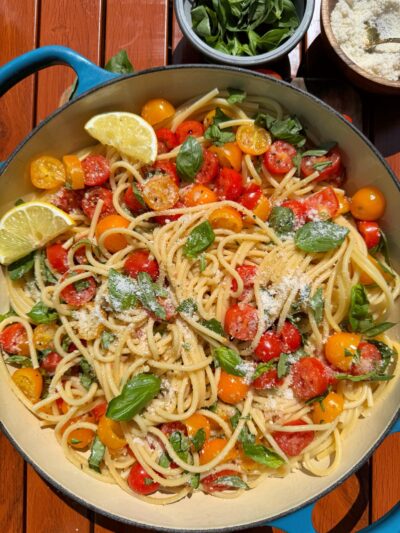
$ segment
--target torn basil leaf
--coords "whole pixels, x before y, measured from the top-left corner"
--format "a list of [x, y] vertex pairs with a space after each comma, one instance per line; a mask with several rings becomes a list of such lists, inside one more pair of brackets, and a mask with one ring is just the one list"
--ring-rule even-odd
[[103, 460], [106, 448], [97, 435], [96, 435], [92, 443], [91, 448], [90, 455], [88, 461], [89, 467], [99, 473], [101, 472], [100, 465]]
[[237, 352], [229, 348], [224, 346], [220, 346], [213, 349], [213, 356], [218, 363], [219, 366], [226, 372], [230, 374], [243, 377], [246, 373], [243, 368], [244, 361]]
[[327, 252], [340, 246], [350, 231], [348, 229], [332, 222], [320, 221], [315, 222], [310, 222], [298, 229], [295, 235], [295, 243], [298, 248], [306, 252], [314, 253], [321, 252]]
[[25, 275], [32, 270], [34, 263], [34, 253], [32, 252], [26, 256], [10, 264], [7, 268], [8, 274], [11, 280], [16, 280], [20, 279]]

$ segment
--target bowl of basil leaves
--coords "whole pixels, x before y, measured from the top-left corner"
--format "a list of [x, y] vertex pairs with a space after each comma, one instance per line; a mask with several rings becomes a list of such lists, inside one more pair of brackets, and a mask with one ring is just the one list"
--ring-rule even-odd
[[181, 30], [190, 43], [213, 62], [224, 63], [243, 67], [264, 64], [274, 61], [283, 56], [287, 55], [300, 41], [309, 27], [314, 12], [314, 0], [174, 0], [175, 13]]

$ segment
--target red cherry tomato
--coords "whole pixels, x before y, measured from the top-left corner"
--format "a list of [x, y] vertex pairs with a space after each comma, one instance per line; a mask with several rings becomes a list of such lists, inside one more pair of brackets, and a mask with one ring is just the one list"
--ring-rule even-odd
[[169, 151], [166, 145], [166, 144], [161, 141], [157, 141], [157, 154], [160, 155], [166, 153], [170, 152]]
[[158, 490], [160, 485], [159, 483], [153, 481], [151, 477], [147, 473], [138, 461], [132, 467], [130, 471], [129, 475], [127, 479], [128, 484], [132, 491], [142, 495], [148, 495], [152, 494]]
[[47, 371], [50, 374], [54, 374], [56, 370], [57, 365], [59, 364], [62, 359], [62, 358], [58, 353], [54, 352], [50, 352], [44, 357], [43, 358], [40, 363], [40, 367]]
[[287, 200], [282, 203], [281, 206], [284, 207], [288, 208], [292, 210], [298, 225], [301, 225], [305, 223], [306, 217], [307, 209], [304, 203], [304, 202], [296, 200]]
[[213, 181], [217, 177], [219, 169], [219, 162], [217, 154], [213, 153], [208, 150], [203, 150], [203, 162], [201, 167], [198, 173], [196, 174], [195, 179], [196, 182], [202, 184], [207, 184]]
[[244, 341], [253, 339], [257, 331], [258, 321], [258, 313], [256, 308], [248, 304], [244, 304], [235, 304], [228, 308], [225, 316], [224, 329], [230, 336], [240, 340], [244, 340]]
[[3, 350], [9, 354], [18, 355], [29, 355], [29, 349], [28, 338], [27, 333], [25, 327], [19, 323], [15, 323], [5, 327], [3, 331], [0, 334], [0, 345]]
[[75, 307], [79, 307], [83, 305], [92, 300], [95, 295], [96, 291], [96, 285], [95, 281], [93, 277], [89, 277], [81, 281], [88, 282], [88, 287], [79, 290], [75, 287], [74, 282], [68, 285], [61, 291], [60, 296], [67, 304]]
[[282, 328], [280, 333], [280, 337], [282, 341], [282, 351], [285, 353], [290, 353], [296, 351], [301, 346], [302, 340], [301, 334], [298, 328], [289, 321], [287, 320], [284, 324]]
[[90, 410], [91, 413], [94, 417], [96, 422], [98, 422], [106, 413], [108, 405], [106, 402], [104, 402], [99, 404]]
[[74, 257], [75, 261], [79, 264], [87, 264], [88, 262], [88, 260], [86, 254], [86, 247], [84, 246], [80, 246], [74, 253]]
[[187, 435], [187, 429], [186, 425], [181, 422], [177, 421], [173, 422], [163, 423], [160, 428], [163, 433], [169, 438], [172, 434], [173, 433], [178, 431], [186, 435]]
[[89, 155], [81, 162], [84, 173], [84, 178], [85, 186], [98, 186], [104, 184], [109, 178], [111, 173], [109, 161], [105, 157], [101, 155]]
[[241, 174], [233, 169], [223, 167], [220, 171], [216, 184], [216, 192], [220, 200], [230, 200], [234, 201], [238, 200], [243, 192], [243, 178]]
[[283, 344], [280, 336], [275, 332], [271, 331], [267, 331], [262, 335], [258, 344], [255, 350], [255, 354], [258, 359], [264, 362], [268, 362], [270, 359], [278, 358], [283, 351]]
[[335, 216], [339, 208], [339, 201], [332, 187], [327, 187], [305, 199], [304, 204], [307, 211], [307, 218], [310, 220], [314, 220], [315, 218], [325, 220], [329, 219]]
[[353, 119], [347, 114], [342, 114], [343, 117], [351, 123], [353, 123]]
[[[276, 432], [272, 433], [272, 436], [275, 440], [280, 448], [287, 456], [292, 457], [299, 455], [312, 441], [314, 438], [314, 431], [285, 432]], [[308, 423], [300, 419], [283, 424], [286, 426], [307, 425]]]
[[257, 72], [273, 77], [277, 79], [281, 80], [283, 79], [281, 75], [277, 72], [273, 70], [269, 69], [255, 69], [256, 71]]
[[178, 139], [176, 134], [169, 129], [167, 128], [161, 128], [156, 131], [156, 133], [157, 139], [165, 145], [167, 149], [167, 152], [170, 151], [177, 146], [178, 146]]
[[135, 279], [138, 276], [139, 272], [145, 272], [150, 275], [153, 281], [156, 281], [159, 275], [159, 268], [158, 263], [156, 259], [150, 257], [150, 252], [147, 250], [140, 249], [136, 250], [129, 255], [125, 261], [124, 265], [124, 269], [127, 274]]
[[318, 178], [314, 182], [332, 179], [338, 177], [342, 171], [341, 158], [340, 151], [336, 148], [332, 148], [325, 156], [307, 156], [302, 158], [301, 166], [301, 170], [304, 176], [309, 176], [317, 170], [314, 165], [322, 164], [331, 162], [331, 164], [320, 170]]
[[256, 207], [262, 194], [261, 187], [255, 184], [251, 184], [245, 188], [243, 194], [240, 196], [239, 203], [251, 211], [253, 211]]
[[362, 341], [358, 346], [358, 350], [360, 355], [358, 361], [353, 363], [351, 367], [351, 373], [354, 375], [359, 375], [368, 373], [374, 371], [376, 367], [380, 365], [382, 358], [381, 354], [379, 350], [374, 344], [367, 342]]
[[302, 401], [306, 401], [312, 398], [319, 396], [325, 392], [329, 384], [329, 380], [325, 365], [318, 359], [313, 357], [312, 357], [306, 357], [296, 362], [292, 368], [292, 385], [295, 396]]
[[[152, 220], [154, 220], [157, 224], [162, 225], [178, 220], [182, 215], [183, 214], [176, 214], [172, 215], [158, 215], [153, 217]], [[173, 207], [172, 209], [183, 207], [185, 207], [184, 203], [180, 201], [178, 201]]]
[[[139, 200], [135, 194], [133, 186], [129, 186], [126, 190], [124, 194], [124, 198], [123, 199], [125, 204], [128, 208], [133, 214], [139, 214], [147, 209], [146, 205], [141, 202]], [[141, 188], [139, 184], [135, 183], [136, 188], [140, 194]]]
[[73, 190], [62, 187], [55, 193], [50, 197], [49, 201], [54, 205], [67, 213], [70, 213], [78, 210], [81, 208], [82, 196], [82, 190]]
[[233, 470], [225, 469], [227, 470], [222, 470], [217, 473], [208, 475], [201, 480], [201, 483], [204, 490], [209, 493], [217, 492], [226, 490], [235, 489], [230, 485], [223, 483], [223, 479], [220, 482], [219, 480], [228, 476], [233, 476], [238, 477], [238, 472]]
[[279, 378], [278, 377], [276, 368], [271, 370], [267, 371], [262, 374], [251, 383], [253, 387], [258, 390], [267, 390], [277, 388], [283, 384], [284, 380]]
[[158, 172], [155, 173], [167, 176], [173, 180], [178, 187], [179, 185], [179, 178], [176, 169], [176, 164], [169, 161], [164, 161], [160, 160], [162, 161], [157, 161], [150, 167], [147, 168], [152, 171], [153, 170]]
[[188, 136], [198, 137], [202, 136], [204, 132], [204, 128], [202, 123], [198, 121], [193, 120], [189, 120], [181, 123], [178, 127], [176, 131], [177, 138], [180, 145], [185, 141]]
[[279, 175], [288, 173], [294, 166], [293, 157], [297, 155], [297, 150], [290, 144], [284, 141], [274, 141], [264, 156], [264, 164], [270, 173]]
[[61, 243], [57, 243], [47, 246], [46, 251], [47, 259], [52, 269], [62, 274], [63, 274], [69, 270], [68, 259], [68, 252], [63, 247]]
[[96, 187], [85, 192], [82, 201], [82, 207], [83, 211], [88, 218], [92, 219], [99, 200], [103, 200], [103, 204], [102, 209], [100, 214], [100, 218], [111, 215], [117, 213], [113, 205], [112, 192], [108, 189], [101, 187]]
[[371, 221], [357, 221], [357, 227], [363, 238], [366, 244], [368, 249], [372, 248], [378, 245], [381, 237], [380, 228], [378, 223]]
[[[237, 272], [243, 281], [244, 287], [245, 289], [249, 289], [253, 287], [255, 278], [257, 273], [257, 266], [244, 264], [236, 267]], [[236, 279], [232, 279], [232, 291], [236, 291], [238, 289], [238, 285]]]

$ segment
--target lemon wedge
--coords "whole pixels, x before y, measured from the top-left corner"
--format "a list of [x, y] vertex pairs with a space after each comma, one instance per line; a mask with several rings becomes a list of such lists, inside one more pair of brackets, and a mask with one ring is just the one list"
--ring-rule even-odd
[[43, 246], [48, 242], [64, 232], [76, 223], [66, 213], [51, 204], [39, 201], [31, 201], [17, 206], [6, 213], [0, 221], [0, 263], [7, 265], [18, 259]]
[[141, 117], [135, 114], [126, 112], [111, 112], [93, 116], [85, 125], [85, 130], [102, 144], [112, 146], [121, 153], [146, 165], [155, 161], [157, 154], [157, 138], [152, 126]]

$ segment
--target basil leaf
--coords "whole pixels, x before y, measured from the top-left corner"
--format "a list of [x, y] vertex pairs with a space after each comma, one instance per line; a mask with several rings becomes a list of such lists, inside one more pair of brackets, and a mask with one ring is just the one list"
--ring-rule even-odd
[[188, 237], [184, 246], [183, 252], [186, 257], [192, 258], [196, 258], [199, 254], [207, 249], [214, 242], [215, 238], [215, 234], [212, 227], [208, 221], [204, 221], [193, 229], [190, 233]]
[[76, 438], [72, 438], [70, 442], [72, 443], [70, 444], [77, 445], [75, 444], [80, 444], [82, 441]]
[[108, 350], [110, 346], [116, 339], [116, 335], [106, 330], [103, 330], [101, 334], [101, 345], [103, 349]]
[[383, 229], [379, 229], [380, 235], [380, 239], [377, 245], [369, 250], [369, 253], [374, 256], [376, 256], [376, 254], [381, 253], [383, 256], [387, 265], [391, 266], [388, 244], [386, 235], [385, 234], [382, 230]]
[[134, 71], [133, 65], [131, 63], [127, 54], [126, 50], [120, 50], [118, 53], [109, 59], [104, 68], [104, 69], [121, 75], [126, 74], [133, 73]]
[[279, 360], [278, 358], [273, 358], [275, 359], [272, 359], [266, 363], [262, 363], [258, 365], [252, 377], [253, 381], [259, 377], [266, 372], [271, 370], [271, 369], [275, 368]]
[[158, 464], [162, 467], [164, 468], [168, 468], [170, 466], [171, 462], [171, 461], [168, 455], [164, 452], [160, 456]]
[[290, 355], [286, 353], [282, 353], [279, 358], [278, 364], [277, 367], [277, 376], [279, 379], [287, 375], [289, 371], [289, 363], [288, 359]]
[[221, 123], [226, 122], [231, 120], [231, 118], [223, 112], [220, 108], [216, 108], [214, 118], [213, 116], [212, 124], [217, 125], [218, 125]]
[[194, 313], [198, 311], [198, 307], [196, 302], [195, 302], [193, 298], [190, 298], [183, 300], [178, 306], [176, 310], [180, 313], [186, 314], [192, 317]]
[[279, 234], [283, 234], [288, 233], [293, 229], [295, 218], [292, 209], [285, 207], [276, 206], [272, 209], [270, 217], [268, 221], [270, 226]]
[[192, 475], [189, 481], [189, 485], [194, 489], [196, 489], [199, 487], [200, 483], [200, 474], [198, 473]]
[[41, 300], [32, 307], [31, 311], [26, 314], [34, 324], [48, 324], [57, 320], [58, 318], [58, 313], [54, 309], [47, 307]]
[[29, 368], [27, 367], [32, 367], [32, 362], [30, 358], [30, 357], [23, 356], [17, 355], [13, 355], [15, 356], [10, 356], [5, 359], [5, 363], [13, 366], [22, 367]]
[[232, 88], [228, 88], [228, 91], [229, 95], [227, 99], [228, 103], [233, 104], [239, 103], [243, 102], [246, 98], [247, 95], [245, 91], [240, 89]]
[[199, 452], [202, 448], [205, 442], [206, 438], [206, 434], [204, 429], [200, 428], [195, 434], [192, 438], [192, 443], [194, 448], [196, 452]]
[[226, 143], [234, 142], [236, 137], [234, 133], [227, 131], [222, 131], [217, 125], [213, 124], [207, 128], [204, 134], [205, 139], [209, 140], [216, 146], [220, 146]]
[[299, 147], [303, 146], [306, 142], [306, 138], [303, 132], [303, 127], [299, 120], [296, 116], [291, 117], [289, 116], [281, 120], [273, 117], [267, 114], [260, 113], [255, 116], [255, 124], [267, 128], [275, 139], [283, 140]]
[[133, 182], [132, 185], [132, 190], [134, 195], [136, 199], [143, 208], [145, 208], [147, 207], [141, 192], [135, 182]]
[[246, 372], [241, 367], [244, 363], [243, 359], [239, 355], [238, 353], [227, 347], [221, 346], [213, 349], [213, 356], [216, 360], [221, 368], [228, 373], [233, 375], [240, 376], [245, 376]]
[[384, 322], [371, 327], [371, 328], [362, 330], [362, 332], [366, 337], [371, 338], [375, 337], [388, 330], [395, 326], [397, 324], [390, 322]]
[[167, 297], [168, 294], [165, 289], [154, 283], [153, 282], [149, 274], [145, 272], [139, 272], [135, 289], [135, 294], [137, 298], [145, 308], [154, 313], [158, 317], [164, 320], [166, 319], [166, 309], [158, 302], [157, 297]]
[[349, 232], [348, 229], [331, 222], [321, 221], [310, 222], [298, 229], [295, 235], [295, 243], [298, 248], [304, 251], [312, 253], [329, 251], [340, 246]]
[[373, 345], [377, 347], [382, 357], [382, 363], [379, 368], [381, 373], [385, 372], [388, 366], [398, 355], [396, 350], [391, 348], [383, 342], [375, 340], [369, 340], [368, 342]]
[[204, 272], [204, 269], [205, 271], [207, 265], [206, 261], [206, 257], [204, 253], [201, 253], [199, 258], [200, 268], [200, 272]]
[[324, 412], [324, 407], [322, 403], [329, 393], [331, 389], [329, 386], [328, 389], [322, 394], [318, 396], [313, 397], [309, 399], [304, 402], [307, 406], [308, 405], [318, 402], [321, 406], [321, 408]]
[[25, 202], [22, 198], [19, 198], [14, 202], [14, 206], [18, 206], [24, 204]]
[[137, 300], [135, 293], [136, 284], [133, 279], [111, 268], [109, 273], [108, 284], [109, 298], [111, 304], [115, 311], [120, 312], [136, 306]]
[[244, 453], [254, 461], [273, 469], [277, 469], [285, 463], [284, 459], [280, 455], [261, 444], [247, 443], [246, 442], [242, 444]]
[[316, 149], [312, 149], [302, 153], [302, 157], [306, 157], [313, 156], [320, 157], [325, 155], [332, 149], [337, 145], [337, 143], [333, 141], [325, 143]]
[[83, 280], [79, 280], [73, 283], [74, 288], [77, 292], [81, 292], [83, 291], [91, 286], [90, 282], [86, 279], [81, 279]]
[[88, 391], [92, 383], [97, 382], [97, 380], [95, 372], [93, 368], [87, 360], [88, 359], [82, 358], [79, 363], [82, 371], [79, 376], [80, 377], [80, 381], [83, 386]]
[[141, 412], [157, 395], [160, 391], [161, 381], [159, 377], [153, 374], [147, 373], [143, 373], [135, 376], [126, 383], [123, 388], [121, 394], [111, 400], [106, 413], [107, 417], [117, 421], [129, 421], [137, 414]]
[[90, 455], [88, 461], [89, 467], [99, 473], [101, 472], [100, 465], [103, 460], [105, 452], [105, 445], [101, 441], [97, 435], [96, 435], [92, 443], [91, 448]]
[[[254, 443], [255, 441], [255, 435], [251, 434], [249, 430], [246, 424], [245, 424], [240, 432], [238, 437], [238, 441], [243, 443], [245, 442], [250, 443]], [[243, 417], [241, 416], [241, 412], [237, 409], [236, 408], [236, 413], [230, 418], [230, 422], [233, 429], [233, 430], [236, 429], [240, 419], [249, 419], [249, 417]]]
[[321, 287], [319, 287], [312, 297], [309, 300], [309, 305], [313, 312], [314, 317], [317, 324], [320, 324], [323, 318], [324, 301], [323, 300], [323, 291]]
[[5, 313], [0, 315], [0, 323], [6, 319], [12, 316], [16, 316], [15, 310], [11, 309], [9, 311]]
[[369, 381], [388, 381], [393, 378], [393, 375], [386, 375], [377, 373], [373, 371], [368, 373], [359, 375], [345, 374], [335, 374], [335, 378], [339, 380], [346, 380], [354, 382]]
[[222, 326], [220, 322], [218, 320], [214, 319], [207, 320], [203, 319], [201, 319], [199, 323], [203, 326], [220, 335], [224, 337], [226, 336]]
[[314, 169], [319, 172], [323, 170], [328, 167], [332, 166], [332, 161], [328, 160], [330, 161], [323, 161], [317, 162], [313, 164], [313, 169]]
[[7, 269], [9, 276], [11, 280], [16, 280], [20, 279], [32, 269], [34, 264], [34, 253], [32, 252], [26, 256], [10, 264]]
[[182, 145], [178, 153], [176, 160], [176, 166], [177, 172], [181, 179], [189, 182], [193, 182], [195, 177], [202, 165], [204, 160], [202, 147], [195, 137], [189, 136]]
[[40, 256], [40, 260], [41, 272], [43, 277], [47, 283], [54, 284], [58, 281], [48, 266], [45, 259], [45, 253], [43, 252], [39, 252]]
[[356, 284], [351, 289], [350, 303], [348, 315], [348, 320], [351, 330], [360, 332], [373, 326], [372, 315], [369, 310], [369, 301], [364, 286], [361, 284]]
[[225, 476], [218, 477], [213, 484], [214, 486], [232, 488], [244, 489], [248, 490], [249, 486], [245, 482], [239, 475], [223, 475]]
[[190, 441], [188, 437], [185, 436], [182, 432], [178, 431], [174, 431], [169, 437], [169, 441], [173, 448], [176, 453], [183, 461], [188, 462], [190, 445]]

